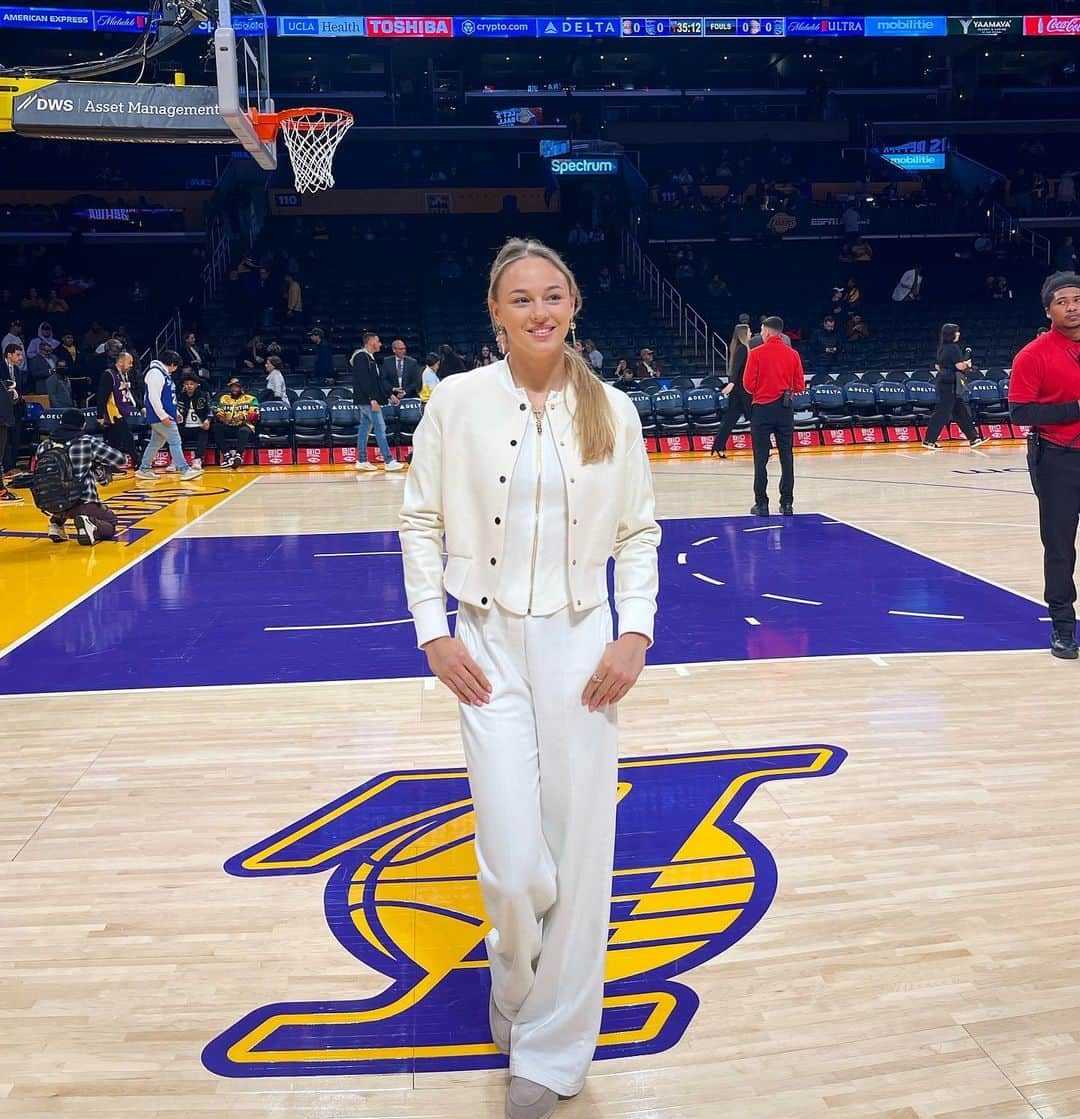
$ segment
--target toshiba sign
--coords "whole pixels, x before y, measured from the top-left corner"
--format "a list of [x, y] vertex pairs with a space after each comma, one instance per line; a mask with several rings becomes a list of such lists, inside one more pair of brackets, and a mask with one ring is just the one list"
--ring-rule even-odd
[[1024, 19], [1024, 34], [1031, 36], [1055, 36], [1059, 35], [1070, 36], [1080, 35], [1080, 16], [1042, 16], [1026, 15]]
[[410, 17], [370, 16], [366, 18], [366, 32], [368, 37], [421, 38], [432, 38], [453, 37], [453, 21], [451, 17], [428, 17], [424, 16]]

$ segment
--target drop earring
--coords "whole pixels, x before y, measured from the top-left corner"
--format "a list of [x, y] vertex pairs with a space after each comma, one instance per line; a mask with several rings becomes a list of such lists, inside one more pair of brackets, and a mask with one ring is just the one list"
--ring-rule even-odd
[[570, 325], [570, 331], [572, 340], [572, 344], [576, 347], [577, 342], [576, 333], [576, 319], [572, 319]]

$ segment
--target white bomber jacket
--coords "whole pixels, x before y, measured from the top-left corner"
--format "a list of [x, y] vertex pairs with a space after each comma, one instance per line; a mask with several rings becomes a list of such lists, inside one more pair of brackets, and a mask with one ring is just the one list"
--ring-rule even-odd
[[[408, 604], [414, 619], [418, 645], [449, 634], [444, 593], [484, 611], [493, 604], [504, 548], [504, 533], [511, 480], [527, 425], [533, 422], [530, 410], [514, 390], [505, 360], [446, 379], [434, 391], [414, 435], [412, 463], [406, 481], [400, 533]], [[575, 396], [569, 384], [560, 401], [548, 403], [548, 417], [558, 448], [565, 481], [569, 521], [567, 562], [572, 610], [592, 609], [607, 600], [607, 561], [615, 557], [615, 601], [620, 633], [639, 632], [652, 641], [658, 582], [657, 551], [662, 533], [654, 518], [653, 482], [636, 409], [625, 394], [605, 385], [615, 421], [615, 451], [611, 460], [582, 466], [572, 425]], [[444, 535], [447, 560], [444, 573], [441, 555]]]

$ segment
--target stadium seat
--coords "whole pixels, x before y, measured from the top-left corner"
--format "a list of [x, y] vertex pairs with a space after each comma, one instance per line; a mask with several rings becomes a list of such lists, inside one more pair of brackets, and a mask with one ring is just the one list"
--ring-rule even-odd
[[637, 390], [652, 396], [662, 390], [662, 386], [659, 380], [652, 378], [645, 378], [637, 381], [636, 386]]
[[351, 400], [336, 399], [329, 401], [329, 438], [331, 449], [338, 447], [356, 446], [358, 438], [361, 416], [359, 409]]
[[912, 379], [906, 386], [908, 399], [913, 408], [917, 421], [922, 422], [928, 418], [938, 402], [938, 392], [935, 385], [919, 379]]
[[423, 404], [419, 398], [413, 397], [407, 397], [402, 399], [398, 407], [397, 426], [397, 438], [400, 445], [412, 445], [413, 435], [423, 415]]
[[675, 389], [667, 389], [657, 392], [652, 398], [652, 402], [658, 434], [662, 436], [678, 436], [690, 434], [690, 425], [686, 409], [685, 397], [682, 391]]
[[328, 446], [328, 437], [329, 407], [324, 399], [301, 398], [294, 407], [294, 435], [296, 446]]
[[43, 410], [39, 419], [37, 427], [40, 435], [51, 435], [60, 425], [62, 416], [64, 409], [54, 408], [48, 408]]
[[865, 384], [859, 381], [852, 381], [843, 386], [844, 399], [855, 422], [860, 425], [883, 425], [885, 418], [877, 404], [874, 386]]
[[293, 416], [291, 407], [278, 399], [260, 403], [259, 418], [256, 430], [257, 444], [258, 448], [288, 448], [291, 452], [293, 439], [292, 423]]
[[721, 426], [722, 416], [718, 396], [714, 388], [694, 388], [687, 392], [685, 398], [685, 410], [690, 426], [691, 441], [698, 436], [716, 433]]
[[909, 400], [906, 387], [886, 379], [873, 386], [876, 405], [883, 416], [886, 424], [907, 425], [916, 423], [916, 414]]
[[[794, 427], [796, 431], [815, 431], [819, 429], [819, 423], [813, 409], [810, 389], [793, 395]], [[742, 420], [744, 429], [749, 426]]]
[[853, 420], [845, 401], [844, 391], [840, 386], [832, 384], [818, 384], [810, 388], [810, 399], [822, 428], [844, 428], [853, 426]]
[[635, 405], [642, 425], [642, 432], [645, 437], [655, 437], [657, 433], [657, 426], [653, 410], [652, 398], [647, 394], [639, 390], [630, 390], [627, 395]]
[[353, 403], [353, 391], [351, 387], [345, 386], [338, 386], [330, 389], [327, 398], [328, 402], [332, 404], [336, 400], [341, 400]]
[[300, 393], [299, 400], [312, 400], [325, 402], [327, 398], [325, 392], [320, 388], [316, 386], [306, 385]]
[[1007, 423], [1009, 419], [1009, 408], [1007, 400], [1002, 400], [998, 383], [988, 379], [976, 379], [969, 384], [969, 400], [977, 422], [994, 423]]

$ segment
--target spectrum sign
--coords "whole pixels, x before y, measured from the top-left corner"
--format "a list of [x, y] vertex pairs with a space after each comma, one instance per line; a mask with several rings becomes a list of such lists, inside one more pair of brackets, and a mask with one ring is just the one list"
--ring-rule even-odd
[[555, 158], [550, 161], [550, 167], [553, 174], [560, 177], [573, 176], [608, 176], [618, 174], [619, 170], [619, 162], [617, 158], [604, 156], [574, 156], [576, 157]]

